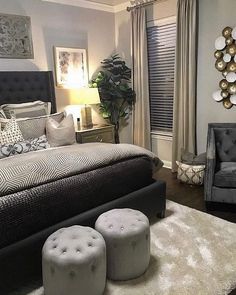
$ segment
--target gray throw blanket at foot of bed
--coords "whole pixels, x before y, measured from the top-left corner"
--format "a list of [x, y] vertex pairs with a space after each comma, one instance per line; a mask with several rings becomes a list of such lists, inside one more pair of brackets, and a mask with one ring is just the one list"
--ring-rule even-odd
[[87, 144], [76, 144], [69, 146], [54, 148], [13, 156], [0, 160], [0, 196], [2, 196], [39, 185], [77, 174], [82, 173], [115, 163], [121, 161], [141, 156], [147, 156], [153, 164], [153, 170], [155, 171], [159, 169], [163, 164], [154, 154], [147, 150], [137, 146], [126, 144], [89, 143]]

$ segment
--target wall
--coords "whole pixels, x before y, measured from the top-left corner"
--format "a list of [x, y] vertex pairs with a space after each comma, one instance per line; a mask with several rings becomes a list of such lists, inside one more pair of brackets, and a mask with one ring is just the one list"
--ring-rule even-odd
[[[76, 7], [45, 2], [38, 0], [16, 0], [12, 1], [0, 0], [1, 13], [26, 15], [31, 17], [33, 41], [34, 53], [34, 60], [16, 59], [0, 59], [0, 66], [1, 70], [54, 70], [53, 53], [53, 46], [86, 48], [88, 61], [89, 78], [100, 65], [100, 61], [107, 57], [114, 51], [115, 45], [115, 19], [114, 14], [95, 10]], [[57, 104], [59, 110], [63, 109], [66, 105], [70, 104], [69, 91], [56, 88]]]
[[236, 9], [236, 0], [214, 0], [214, 4], [212, 0], [199, 0], [199, 29], [198, 62], [198, 71], [197, 104], [197, 138], [198, 152], [204, 152], [206, 149], [207, 126], [209, 122], [236, 122], [236, 107], [233, 107], [229, 110], [224, 109], [222, 103], [217, 103], [213, 100], [212, 95], [213, 92], [219, 88], [218, 83], [223, 77], [214, 67], [215, 62], [214, 53], [214, 43], [216, 38], [221, 35], [223, 28], [227, 26], [235, 27], [236, 25], [235, 13]]

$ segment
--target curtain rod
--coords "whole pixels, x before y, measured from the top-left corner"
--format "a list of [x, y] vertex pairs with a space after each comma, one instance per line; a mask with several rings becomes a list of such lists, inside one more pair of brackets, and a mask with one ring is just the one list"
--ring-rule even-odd
[[156, 2], [163, 2], [167, 0], [152, 0], [150, 1], [145, 2], [135, 5], [136, 6], [131, 6], [127, 7], [127, 11], [129, 12], [136, 8], [140, 7], [144, 7], [152, 4]]

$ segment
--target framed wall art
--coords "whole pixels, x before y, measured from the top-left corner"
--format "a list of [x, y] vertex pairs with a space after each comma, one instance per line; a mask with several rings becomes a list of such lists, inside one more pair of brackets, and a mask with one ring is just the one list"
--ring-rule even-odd
[[31, 24], [30, 17], [17, 15], [0, 14], [0, 58], [19, 59], [21, 58], [26, 59], [33, 59], [33, 49], [31, 29]]
[[86, 49], [72, 48], [58, 47], [54, 47], [54, 54], [56, 73], [56, 84], [58, 87], [71, 88], [77, 88], [87, 86], [88, 82], [87, 64]]

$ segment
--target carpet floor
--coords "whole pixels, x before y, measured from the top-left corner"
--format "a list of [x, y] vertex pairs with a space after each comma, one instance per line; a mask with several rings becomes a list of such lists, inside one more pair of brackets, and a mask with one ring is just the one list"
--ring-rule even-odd
[[[236, 286], [236, 224], [232, 223], [187, 207], [183, 206], [171, 201], [167, 201], [167, 208], [166, 217], [161, 220], [153, 220], [151, 226], [151, 258], [148, 270], [140, 277], [133, 280], [117, 282], [108, 281], [104, 295], [225, 295], [230, 293]], [[32, 282], [32, 284], [22, 290], [10, 294], [12, 295], [44, 295], [43, 288], [34, 289], [38, 282]]]

